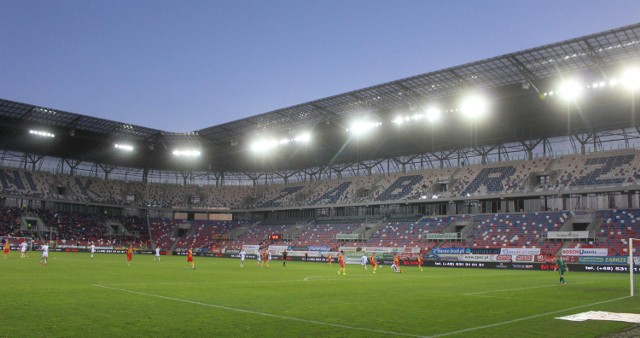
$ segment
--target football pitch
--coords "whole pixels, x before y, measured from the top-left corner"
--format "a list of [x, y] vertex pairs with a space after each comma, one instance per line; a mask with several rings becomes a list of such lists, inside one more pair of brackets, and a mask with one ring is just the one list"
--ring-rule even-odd
[[50, 253], [49, 266], [40, 267], [38, 252], [31, 252], [29, 258], [21, 258], [13, 251], [9, 259], [0, 261], [3, 312], [0, 317], [1, 337], [339, 337], [596, 337], [627, 329], [634, 324], [609, 321], [572, 322], [554, 318], [589, 311], [640, 313], [638, 297], [629, 297], [629, 275], [623, 274], [569, 272], [566, 276], [568, 285], [558, 285], [558, 272], [443, 268], [403, 267], [403, 274], [393, 273], [389, 266], [381, 266], [376, 274], [357, 265], [347, 265], [347, 276], [337, 275], [338, 264], [302, 262], [288, 262], [284, 268], [281, 261], [272, 261], [270, 269], [257, 267], [255, 260], [247, 260], [241, 269], [239, 259], [195, 257], [196, 270], [185, 269], [185, 256], [164, 256], [156, 263], [151, 255], [135, 255], [129, 267], [124, 255], [98, 254], [92, 260], [87, 253]]

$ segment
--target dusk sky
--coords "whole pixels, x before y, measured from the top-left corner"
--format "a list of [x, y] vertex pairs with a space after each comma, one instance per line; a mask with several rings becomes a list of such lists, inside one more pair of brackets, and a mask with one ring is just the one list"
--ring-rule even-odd
[[214, 1], [114, 0], [106, 1], [0, 0], [0, 98], [173, 132], [188, 132], [391, 81], [640, 22], [640, 0], [554, 0], [522, 1], [518, 0], [364, 1], [288, 1]]

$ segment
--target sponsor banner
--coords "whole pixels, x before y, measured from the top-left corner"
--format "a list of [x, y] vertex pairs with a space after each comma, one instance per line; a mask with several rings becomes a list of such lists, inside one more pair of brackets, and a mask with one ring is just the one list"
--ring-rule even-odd
[[578, 259], [578, 263], [585, 264], [593, 264], [616, 265], [624, 265], [628, 264], [628, 256], [601, 256], [591, 257], [587, 256], [587, 257], [580, 256]]
[[459, 260], [464, 261], [479, 261], [484, 262], [495, 261], [496, 259], [496, 255], [479, 255], [469, 254], [467, 255], [461, 255], [459, 256]]
[[457, 239], [459, 235], [458, 233], [451, 233], [433, 234], [430, 233], [426, 234], [426, 239], [429, 240], [442, 240]]
[[501, 262], [511, 262], [512, 260], [512, 256], [510, 255], [497, 255], [496, 257], [496, 261]]
[[500, 254], [503, 255], [539, 255], [540, 253], [540, 248], [501, 248]]
[[[399, 253], [404, 251], [404, 247], [362, 247], [361, 250], [370, 253]], [[341, 247], [340, 250], [353, 250], [353, 247]]]
[[291, 246], [291, 250], [294, 251], [309, 251], [309, 247], [307, 246]]
[[308, 249], [308, 251], [326, 252], [328, 252], [330, 251], [330, 247], [328, 246], [309, 246]]
[[437, 255], [450, 254], [456, 254], [454, 255], [465, 254], [469, 253], [472, 251], [468, 248], [434, 248], [436, 249], [432, 249], [432, 253]]
[[471, 253], [474, 254], [481, 254], [496, 255], [500, 254], [500, 248], [471, 248]]
[[589, 232], [587, 231], [550, 231], [548, 232], [547, 233], [547, 238], [552, 239], [562, 239], [583, 238], [589, 238]]
[[259, 245], [243, 245], [242, 248], [246, 253], [255, 253], [259, 251], [260, 247]]
[[562, 251], [562, 256], [608, 256], [608, 248], [563, 248]]
[[223, 253], [228, 254], [239, 254], [241, 250], [239, 249], [225, 249], [224, 248]]
[[517, 255], [512, 257], [512, 261], [515, 262], [533, 262], [535, 256], [533, 255]]
[[276, 245], [270, 245], [268, 249], [270, 251], [273, 253], [278, 254], [286, 250], [288, 250], [289, 247], [288, 246]]

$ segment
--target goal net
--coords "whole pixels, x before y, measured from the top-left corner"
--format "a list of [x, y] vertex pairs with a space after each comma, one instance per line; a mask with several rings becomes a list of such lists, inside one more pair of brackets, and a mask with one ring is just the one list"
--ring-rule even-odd
[[33, 251], [34, 245], [35, 244], [33, 238], [29, 237], [2, 237], [2, 241], [4, 244], [4, 241], [9, 241], [9, 245], [11, 250], [14, 251], [21, 251], [21, 246], [23, 242], [27, 242], [27, 251]]

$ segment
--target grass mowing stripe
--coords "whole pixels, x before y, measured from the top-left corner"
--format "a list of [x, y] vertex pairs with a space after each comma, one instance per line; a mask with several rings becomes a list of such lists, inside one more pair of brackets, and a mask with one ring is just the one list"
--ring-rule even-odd
[[476, 327], [438, 334], [430, 336], [434, 338], [437, 337], [441, 337], [463, 333], [504, 325], [546, 316], [564, 312], [583, 308], [617, 301], [627, 299], [632, 297], [630, 296], [622, 297], [583, 305], [544, 313], [525, 317], [515, 319]]
[[247, 310], [206, 303], [184, 299], [177, 298], [141, 292], [126, 289], [118, 288], [97, 284], [91, 284], [94, 286], [101, 288], [118, 291], [145, 296], [158, 298], [208, 307], [237, 312], [287, 320], [326, 326], [336, 327], [351, 330], [363, 331], [383, 334], [388, 335], [414, 337], [426, 338], [428, 337], [416, 335], [396, 332], [395, 332], [365, 328], [351, 326], [304, 319], [279, 315], [256, 311]]

